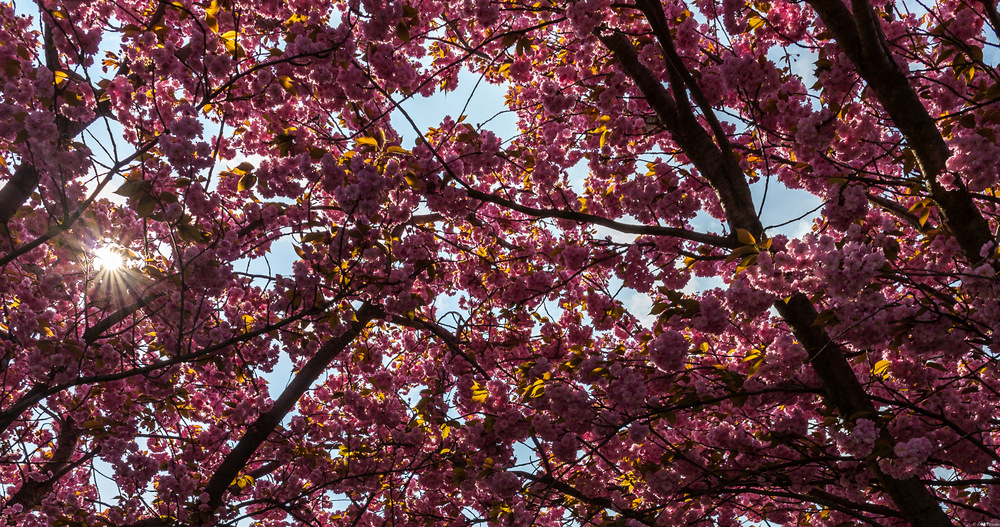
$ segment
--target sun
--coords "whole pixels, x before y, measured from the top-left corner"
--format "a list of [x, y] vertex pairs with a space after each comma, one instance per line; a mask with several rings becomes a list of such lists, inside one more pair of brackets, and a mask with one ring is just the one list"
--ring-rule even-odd
[[94, 257], [93, 261], [95, 266], [101, 271], [110, 272], [119, 270], [124, 267], [124, 260], [121, 254], [111, 246], [103, 246], [94, 250]]

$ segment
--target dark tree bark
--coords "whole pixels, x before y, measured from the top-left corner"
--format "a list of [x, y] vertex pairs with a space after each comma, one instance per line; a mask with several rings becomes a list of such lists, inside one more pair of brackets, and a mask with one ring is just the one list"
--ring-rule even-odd
[[[731, 229], [745, 229], [759, 239], [764, 238], [763, 227], [757, 216], [746, 177], [735, 161], [736, 157], [728, 147], [728, 141], [714, 140], [696, 119], [687, 101], [681, 102], [667, 91], [653, 73], [639, 61], [638, 53], [629, 39], [622, 33], [601, 36], [602, 42], [610, 49], [625, 72], [635, 83], [673, 138], [718, 194]], [[875, 407], [846, 359], [844, 352], [820, 326], [814, 326], [817, 310], [803, 293], [791, 297], [787, 303], [780, 301], [775, 304], [779, 313], [795, 337], [809, 353], [810, 365], [821, 380], [827, 401], [845, 420], [857, 419], [859, 415], [876, 415]], [[900, 480], [882, 472], [876, 456], [870, 456], [867, 464], [876, 473], [881, 485], [908, 521], [917, 526], [938, 527], [954, 525], [940, 507], [936, 498], [918, 479]], [[667, 30], [654, 30], [664, 23], [656, 18], [657, 10], [662, 16], [662, 7], [643, 1], [643, 10], [667, 54], [672, 47]], [[675, 95], [682, 90], [683, 74], [678, 71], [672, 75]], [[678, 57], [667, 57], [669, 67], [677, 71], [684, 66]], [[894, 440], [884, 426], [880, 424], [880, 436], [894, 444]], [[711, 115], [711, 108], [702, 107], [701, 111]]]

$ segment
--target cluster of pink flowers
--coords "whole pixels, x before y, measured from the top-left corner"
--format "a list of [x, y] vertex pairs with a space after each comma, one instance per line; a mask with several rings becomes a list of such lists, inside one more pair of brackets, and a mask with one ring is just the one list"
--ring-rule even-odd
[[[610, 523], [680, 525], [892, 523], [908, 503], [876, 480], [916, 478], [957, 524], [996, 515], [1000, 497], [986, 481], [996, 470], [1000, 290], [996, 278], [997, 113], [988, 6], [943, 0], [915, 14], [887, 1], [871, 3], [883, 50], [908, 80], [925, 135], [940, 134], [938, 157], [925, 155], [936, 141], [918, 141], [844, 37], [820, 2], [668, 1], [625, 6], [602, 0], [542, 2], [407, 0], [173, 2], [46, 1], [36, 17], [0, 5], [0, 193], [0, 210], [0, 442], [12, 448], [0, 468], [0, 506], [7, 521], [23, 525], [215, 523], [405, 525]], [[459, 117], [459, 104], [412, 144], [399, 112], [470, 78], [506, 89], [496, 106], [517, 130]], [[785, 187], [816, 196], [815, 215], [780, 235], [760, 227], [757, 216], [787, 220]], [[102, 268], [93, 253], [106, 245], [122, 256], [122, 269]], [[824, 376], [826, 360], [838, 360], [840, 384]], [[766, 201], [750, 190], [756, 180], [769, 185]], [[113, 499], [104, 492], [106, 477], [121, 490]], [[850, 411], [835, 392], [853, 390]]]

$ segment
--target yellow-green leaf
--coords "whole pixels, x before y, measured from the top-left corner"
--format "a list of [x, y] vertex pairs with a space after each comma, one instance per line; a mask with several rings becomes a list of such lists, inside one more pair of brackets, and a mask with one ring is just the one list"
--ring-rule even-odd
[[737, 272], [747, 268], [755, 264], [757, 260], [758, 256], [757, 254], [753, 254], [744, 258], [740, 263], [737, 268]]
[[932, 202], [931, 198], [923, 198], [912, 205], [908, 208], [908, 212], [915, 212], [918, 208], [926, 206], [931, 204]]
[[748, 378], [753, 377], [759, 370], [764, 363], [763, 357], [759, 357], [756, 361], [752, 363], [748, 371]]
[[755, 245], [756, 241], [753, 235], [747, 230], [742, 228], [737, 228], [737, 237], [740, 243], [747, 245]]
[[883, 377], [887, 374], [888, 370], [891, 365], [891, 362], [886, 360], [881, 360], [876, 362], [872, 370], [873, 374], [878, 375]]
[[755, 248], [750, 245], [744, 245], [733, 250], [733, 252], [726, 258], [726, 263], [730, 263], [737, 260], [744, 258], [750, 254], [755, 253]]
[[472, 401], [481, 403], [486, 401], [489, 395], [488, 391], [476, 382], [474, 382], [472, 389]]
[[215, 16], [211, 14], [206, 14], [205, 21], [206, 24], [213, 32], [218, 33], [220, 28], [217, 20]]
[[403, 155], [410, 154], [409, 151], [397, 145], [392, 145], [394, 146], [390, 146], [385, 150], [390, 154], [399, 154]]
[[242, 191], [251, 189], [257, 182], [257, 177], [250, 174], [244, 174], [240, 179], [238, 183], [238, 190]]
[[303, 243], [317, 244], [324, 241], [327, 237], [327, 233], [323, 232], [316, 231], [305, 234], [302, 238]]
[[254, 484], [254, 477], [244, 474], [237, 477], [233, 482], [236, 486], [242, 490], [249, 485]]
[[220, 35], [228, 52], [232, 54], [237, 58], [241, 58], [246, 56], [245, 50], [243, 48], [236, 40], [238, 35], [236, 31], [229, 31]]
[[291, 78], [287, 76], [279, 76], [278, 79], [279, 82], [284, 89], [293, 95], [297, 95], [297, 91], [293, 83]]
[[924, 227], [930, 216], [932, 210], [931, 207], [924, 207], [918, 219], [918, 224], [919, 222], [920, 227]]
[[237, 175], [243, 175], [250, 172], [254, 170], [255, 167], [249, 162], [242, 162], [236, 167], [231, 171]]

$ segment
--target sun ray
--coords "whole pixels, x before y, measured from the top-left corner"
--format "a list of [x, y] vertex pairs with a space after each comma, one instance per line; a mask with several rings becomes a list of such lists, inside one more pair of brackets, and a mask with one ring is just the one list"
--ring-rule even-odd
[[104, 246], [94, 250], [94, 257], [93, 261], [96, 268], [101, 271], [108, 272], [116, 271], [122, 269], [124, 265], [124, 260], [121, 254], [111, 246]]

